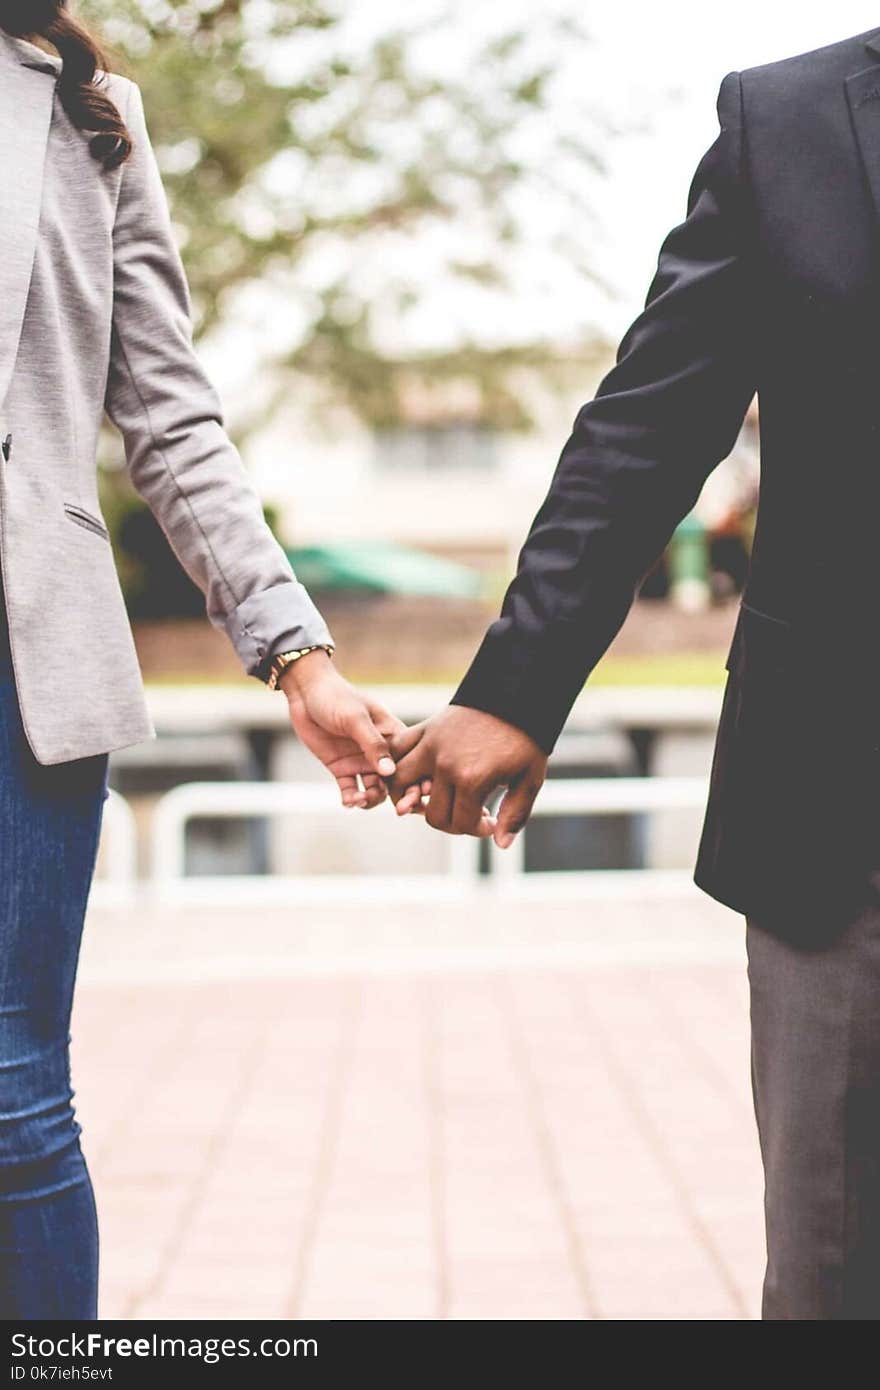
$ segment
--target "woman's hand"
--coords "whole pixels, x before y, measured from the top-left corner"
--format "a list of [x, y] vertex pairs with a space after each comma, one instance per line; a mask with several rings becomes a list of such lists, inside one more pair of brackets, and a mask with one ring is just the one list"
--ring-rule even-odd
[[287, 697], [292, 725], [299, 739], [327, 768], [339, 785], [343, 806], [367, 809], [380, 805], [388, 796], [384, 779], [394, 776], [395, 768], [388, 740], [402, 732], [406, 727], [375, 700], [358, 692], [338, 672], [326, 651], [317, 650], [291, 664], [282, 675], [279, 685]]

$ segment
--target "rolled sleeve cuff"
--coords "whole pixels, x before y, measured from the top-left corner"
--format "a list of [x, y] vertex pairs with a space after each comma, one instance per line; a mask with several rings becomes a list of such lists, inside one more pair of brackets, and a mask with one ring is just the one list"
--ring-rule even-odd
[[281, 651], [316, 646], [333, 645], [333, 639], [325, 622], [303, 585], [293, 580], [252, 595], [224, 618], [222, 625], [248, 674], [266, 680], [272, 656]]

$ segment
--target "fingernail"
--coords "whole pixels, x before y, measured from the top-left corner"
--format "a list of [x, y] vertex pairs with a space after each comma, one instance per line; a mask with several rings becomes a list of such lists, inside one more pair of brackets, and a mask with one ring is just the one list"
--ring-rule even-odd
[[379, 773], [384, 776], [393, 776], [396, 770], [396, 766], [393, 760], [389, 757], [384, 757], [379, 760], [378, 768]]
[[498, 838], [497, 843], [498, 848], [503, 849], [507, 849], [511, 847], [514, 842], [516, 837], [515, 834], [509, 833], [504, 833]]

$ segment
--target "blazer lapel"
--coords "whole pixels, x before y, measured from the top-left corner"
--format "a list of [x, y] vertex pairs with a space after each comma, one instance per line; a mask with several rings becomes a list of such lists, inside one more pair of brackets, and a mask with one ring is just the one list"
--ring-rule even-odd
[[3, 188], [0, 197], [0, 406], [5, 398], [16, 358], [32, 272], [40, 218], [45, 157], [53, 105], [55, 82], [53, 68], [27, 65], [15, 47], [5, 39], [0, 49], [0, 167], [3, 173]]
[[[845, 87], [855, 134], [861, 157], [867, 182], [870, 189], [876, 214], [880, 217], [880, 61], [875, 61], [872, 65], [854, 73], [845, 79]], [[880, 31], [866, 41], [866, 50], [876, 58], [880, 60]]]

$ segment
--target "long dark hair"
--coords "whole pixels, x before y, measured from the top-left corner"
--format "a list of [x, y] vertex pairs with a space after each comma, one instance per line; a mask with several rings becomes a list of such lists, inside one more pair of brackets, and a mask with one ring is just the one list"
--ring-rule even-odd
[[107, 169], [115, 168], [127, 159], [132, 150], [132, 140], [116, 105], [101, 88], [99, 69], [109, 70], [108, 60], [97, 40], [68, 10], [68, 0], [0, 0], [0, 26], [10, 35], [24, 38], [43, 37], [55, 47], [64, 62], [58, 85], [58, 93], [64, 108], [75, 127], [91, 134], [89, 145], [91, 155]]

